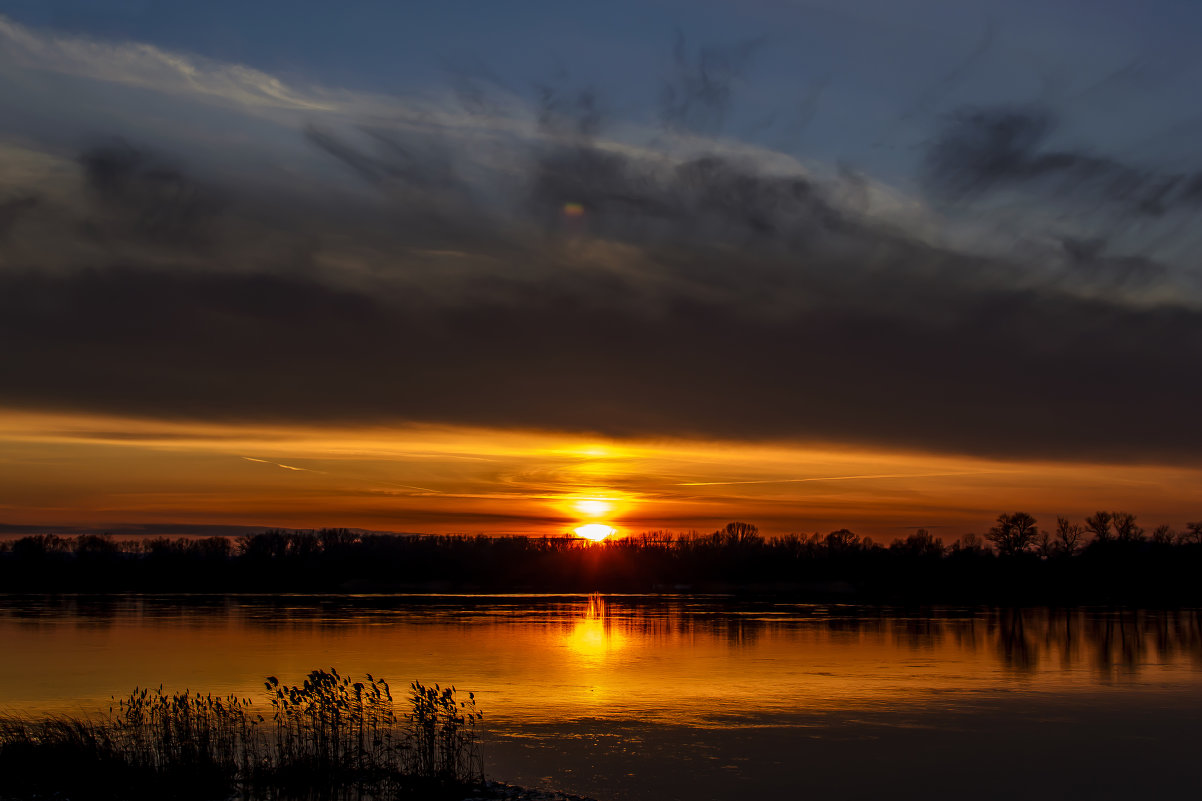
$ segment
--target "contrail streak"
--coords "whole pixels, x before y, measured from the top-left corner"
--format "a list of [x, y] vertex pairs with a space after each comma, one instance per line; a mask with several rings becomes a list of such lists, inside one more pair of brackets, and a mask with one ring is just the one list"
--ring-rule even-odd
[[324, 474], [323, 471], [317, 471], [307, 468], [297, 467], [262, 459], [242, 456], [242, 459], [253, 462], [273, 465], [280, 468], [293, 471], [308, 472]]
[[[380, 481], [350, 474], [345, 473], [341, 474], [366, 483], [382, 483], [394, 487], [441, 495], [446, 494], [438, 490], [388, 481]], [[239, 458], [253, 462], [267, 464], [293, 471], [308, 472], [324, 475], [332, 475], [328, 472], [314, 470], [307, 468], [297, 467], [258, 458], [242, 456]]]

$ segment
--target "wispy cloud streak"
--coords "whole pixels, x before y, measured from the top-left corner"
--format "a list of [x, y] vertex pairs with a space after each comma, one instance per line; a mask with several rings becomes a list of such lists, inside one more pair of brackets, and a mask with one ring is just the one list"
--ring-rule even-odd
[[994, 471], [956, 471], [958, 472], [883, 474], [828, 476], [819, 476], [800, 478], [727, 481], [682, 482], [675, 486], [719, 486], [798, 483], [840, 481], [889, 479], [909, 479], [941, 477], [977, 476], [990, 474]]

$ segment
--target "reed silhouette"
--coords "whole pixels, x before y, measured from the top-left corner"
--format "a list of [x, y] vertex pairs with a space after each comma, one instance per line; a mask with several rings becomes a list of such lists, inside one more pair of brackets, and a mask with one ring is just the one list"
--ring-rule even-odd
[[427, 687], [415, 681], [410, 687], [408, 712], [398, 715], [388, 682], [370, 675], [356, 682], [334, 670], [313, 670], [300, 685], [288, 686], [269, 676], [265, 683], [270, 705], [261, 709], [249, 698], [180, 692], [169, 694], [162, 689], [138, 689], [112, 704], [106, 717], [89, 719], [59, 717], [34, 720], [11, 717], [0, 718], [0, 798], [61, 797], [73, 799], [209, 799], [283, 797], [334, 798], [348, 790], [380, 800], [397, 797], [459, 798], [483, 783], [483, 759], [477, 730], [481, 715], [470, 692], [464, 701], [454, 688]]

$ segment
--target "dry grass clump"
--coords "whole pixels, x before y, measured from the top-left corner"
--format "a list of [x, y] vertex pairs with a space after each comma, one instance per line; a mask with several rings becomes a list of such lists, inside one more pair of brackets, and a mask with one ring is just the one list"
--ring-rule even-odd
[[0, 719], [0, 798], [25, 798], [55, 795], [68, 799], [226, 799], [232, 796], [330, 798], [353, 794], [381, 800], [415, 793], [433, 798], [483, 780], [483, 765], [477, 727], [481, 719], [472, 692], [461, 702], [453, 689], [411, 684], [408, 712], [398, 716], [388, 682], [368, 674], [365, 681], [353, 681], [333, 669], [312, 671], [299, 686], [282, 685], [274, 676], [265, 680], [271, 714], [266, 718], [250, 699], [139, 689], [113, 704], [106, 718], [84, 720], [60, 717], [32, 720], [11, 717]]

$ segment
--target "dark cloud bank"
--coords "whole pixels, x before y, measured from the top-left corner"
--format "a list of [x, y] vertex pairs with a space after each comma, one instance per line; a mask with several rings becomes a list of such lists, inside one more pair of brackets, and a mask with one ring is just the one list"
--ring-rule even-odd
[[[1043, 251], [1042, 262], [981, 256], [926, 242], [833, 199], [858, 180], [852, 174], [831, 182], [771, 172], [734, 155], [669, 158], [602, 146], [590, 117], [575, 128], [554, 113], [544, 115], [546, 134], [508, 153], [504, 178], [485, 190], [457, 162], [456, 145], [426, 134], [308, 129], [314, 154], [361, 180], [365, 194], [330, 199], [270, 194], [188, 170], [185, 162], [117, 142], [91, 147], [77, 157], [86, 190], [77, 207], [63, 208], [26, 196], [0, 204], [0, 244], [9, 266], [0, 272], [0, 402], [7, 405], [211, 420], [333, 423], [430, 422], [597, 432], [621, 436], [689, 436], [843, 442], [1010, 457], [1190, 460], [1202, 446], [1197, 400], [1202, 393], [1202, 312], [1186, 303], [1152, 303], [1138, 295], [1166, 271], [1151, 258], [1107, 257], [1105, 241], [1066, 240]], [[926, 178], [931, 196], [965, 203], [1002, 185], [1046, 198], [1059, 192], [1173, 214], [1197, 206], [1196, 177], [1152, 174], [1097, 156], [1040, 150], [1047, 119], [1009, 110], [954, 117], [930, 146]], [[568, 203], [582, 206], [583, 216], [563, 213]]]

